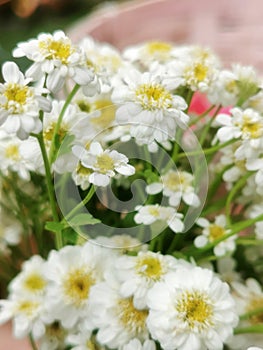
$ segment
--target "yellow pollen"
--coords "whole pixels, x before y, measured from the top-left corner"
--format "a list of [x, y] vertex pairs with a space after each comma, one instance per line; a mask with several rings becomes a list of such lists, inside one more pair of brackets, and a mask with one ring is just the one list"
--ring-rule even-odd
[[[248, 306], [246, 311], [249, 312], [255, 311], [258, 309], [263, 309], [263, 297], [257, 296], [255, 296], [250, 302]], [[261, 312], [256, 314], [250, 317], [250, 322], [253, 324], [262, 324], [263, 322], [263, 311]]]
[[23, 300], [25, 301], [20, 301], [18, 305], [17, 306], [17, 311], [20, 313], [26, 314], [27, 316], [31, 316], [34, 312], [39, 306], [40, 304], [38, 302], [34, 302], [29, 300]]
[[9, 145], [5, 150], [5, 154], [6, 158], [7, 158], [11, 159], [15, 161], [19, 161], [20, 159], [19, 149], [18, 145], [16, 145], [12, 144], [14, 145]]
[[156, 257], [150, 256], [144, 256], [146, 257], [139, 258], [135, 268], [138, 274], [155, 281], [161, 280], [160, 279], [163, 273], [163, 271], [160, 260]]
[[160, 214], [159, 208], [155, 206], [150, 207], [148, 208], [149, 214], [155, 217], [158, 217]]
[[90, 122], [94, 125], [104, 129], [105, 128], [112, 124], [115, 118], [115, 113], [116, 109], [115, 105], [112, 104], [112, 101], [105, 99], [101, 99], [103, 100], [97, 100], [92, 106], [91, 111], [99, 110], [101, 112], [99, 116], [95, 116], [91, 118], [90, 117]]
[[243, 133], [244, 134], [248, 135], [247, 134], [252, 138], [259, 138], [263, 133], [263, 124], [259, 122], [255, 122], [251, 121], [249, 117], [245, 116], [243, 118], [243, 122], [241, 126], [241, 129]]
[[190, 329], [192, 329], [197, 327], [198, 331], [201, 331], [213, 324], [212, 320], [213, 312], [213, 308], [211, 304], [207, 295], [201, 292], [197, 291], [187, 292], [183, 293], [181, 297], [178, 301], [176, 305], [176, 309], [178, 312], [181, 319], [189, 325]]
[[43, 51], [44, 53], [48, 52], [46, 58], [50, 60], [55, 59], [59, 60], [64, 64], [68, 63], [68, 59], [71, 54], [73, 50], [70, 44], [71, 43], [66, 43], [61, 40], [62, 41], [57, 41], [49, 39], [47, 41], [43, 41], [39, 42], [39, 46]]
[[87, 176], [89, 176], [92, 172], [92, 170], [83, 166], [80, 161], [77, 166], [76, 173], [80, 175]]
[[190, 176], [189, 179], [188, 179], [183, 172], [169, 172], [168, 174], [163, 177], [165, 187], [173, 191], [177, 191], [182, 189], [191, 185]]
[[232, 93], [236, 93], [238, 92], [238, 88], [237, 83], [235, 80], [231, 80], [233, 81], [228, 82], [225, 87], [225, 89], [228, 91], [226, 92]]
[[205, 78], [206, 78], [208, 70], [208, 67], [201, 63], [197, 63], [194, 67], [194, 75], [197, 81], [201, 82], [202, 80], [203, 82]]
[[98, 55], [96, 62], [98, 66], [102, 68], [105, 67], [109, 67], [113, 72], [117, 72], [121, 65], [121, 61], [119, 57], [116, 55], [117, 56], [111, 55]]
[[100, 173], [105, 174], [109, 172], [109, 171], [113, 171], [115, 165], [113, 159], [106, 153], [104, 153], [97, 157], [97, 161], [95, 165], [93, 166], [96, 168], [98, 168]]
[[136, 89], [135, 94], [136, 96], [141, 105], [144, 109], [151, 110], [158, 109], [167, 108], [171, 107], [172, 97], [170, 93], [164, 87], [159, 84], [142, 84]]
[[95, 282], [95, 281], [90, 271], [83, 267], [83, 268], [74, 269], [70, 271], [68, 275], [65, 279], [63, 285], [64, 293], [70, 303], [77, 307], [81, 307], [85, 302], [88, 298], [90, 289]]
[[13, 114], [18, 114], [23, 112], [23, 108], [22, 107], [27, 103], [27, 99], [32, 96], [32, 92], [28, 86], [21, 86], [17, 84], [14, 84], [11, 83], [7, 84], [6, 88], [3, 94], [6, 97], [7, 101], [3, 106], [6, 109], [11, 109]]
[[151, 42], [146, 45], [146, 49], [147, 53], [151, 56], [153, 56], [160, 60], [165, 60], [169, 58], [171, 56], [169, 55], [172, 49], [172, 47], [169, 43], [158, 41], [153, 41], [155, 42]]
[[[43, 129], [43, 136], [46, 141], [50, 141], [52, 140], [56, 125], [56, 122], [52, 122], [44, 131]], [[60, 143], [62, 142], [68, 131], [68, 129], [67, 125], [63, 124], [65, 125], [61, 125], [58, 131], [58, 134]]]
[[25, 288], [32, 292], [42, 291], [46, 286], [47, 282], [44, 280], [42, 276], [36, 273], [33, 273], [27, 277], [24, 282], [24, 284]]
[[134, 336], [139, 335], [140, 335], [140, 333], [144, 332], [146, 325], [146, 319], [148, 315], [148, 311], [146, 310], [141, 310], [137, 309], [134, 307], [132, 298], [128, 298], [130, 299], [123, 299], [119, 300], [118, 305], [118, 313], [120, 321], [124, 327], [125, 327], [131, 332], [133, 332]]
[[226, 234], [226, 232], [224, 228], [220, 226], [215, 224], [211, 224], [209, 227], [209, 238], [210, 242], [212, 242], [222, 237]]

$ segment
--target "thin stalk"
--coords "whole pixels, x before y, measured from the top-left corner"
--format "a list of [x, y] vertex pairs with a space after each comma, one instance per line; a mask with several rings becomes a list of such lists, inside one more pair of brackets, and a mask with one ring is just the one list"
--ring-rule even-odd
[[52, 138], [49, 155], [50, 164], [52, 164], [54, 161], [56, 157], [56, 138], [58, 134], [60, 128], [65, 112], [67, 109], [73, 98], [77, 92], [79, 88], [79, 86], [77, 83], [69, 94], [64, 104], [57, 121]]
[[183, 152], [178, 154], [177, 157], [178, 159], [202, 154], [202, 153], [207, 155], [212, 154], [221, 149], [237, 141], [235, 140], [237, 139], [232, 139], [230, 140], [225, 142], [203, 150], [200, 150], [188, 152]]
[[199, 141], [201, 146], [203, 146], [204, 143], [207, 136], [209, 130], [214, 120], [218, 113], [221, 108], [221, 106], [220, 104], [214, 113], [211, 117], [208, 122], [205, 126], [202, 132], [200, 137], [200, 141]]
[[211, 105], [208, 109], [201, 114], [199, 115], [195, 118], [189, 123], [189, 126], [192, 126], [196, 124], [196, 122], [197, 122], [205, 117], [209, 112], [215, 108], [215, 105]]
[[33, 350], [38, 350], [38, 348], [35, 342], [31, 333], [29, 335], [29, 339], [31, 346]]
[[237, 335], [237, 334], [252, 333], [261, 333], [262, 335], [263, 331], [263, 324], [260, 324], [256, 325], [247, 327], [237, 328], [234, 330], [234, 334]]
[[75, 207], [68, 213], [62, 221], [63, 224], [66, 221], [71, 219], [74, 214], [78, 212], [78, 210], [84, 207], [90, 200], [94, 194], [95, 192], [95, 186], [93, 185], [92, 184], [89, 190], [89, 191], [84, 199]]

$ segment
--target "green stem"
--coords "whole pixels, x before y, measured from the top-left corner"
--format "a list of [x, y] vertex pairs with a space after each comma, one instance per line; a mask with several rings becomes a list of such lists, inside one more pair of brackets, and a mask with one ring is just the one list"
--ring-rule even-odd
[[255, 309], [243, 314], [243, 315], [240, 316], [240, 320], [246, 320], [252, 317], [263, 313], [263, 307]]
[[212, 147], [202, 150], [193, 151], [189, 152], [183, 152], [178, 154], [177, 157], [178, 158], [183, 158], [191, 156], [199, 155], [202, 154], [202, 153], [207, 155], [212, 154], [221, 149], [237, 141], [235, 140], [237, 139], [232, 139], [223, 143], [218, 144]]
[[[55, 222], [59, 222], [59, 216], [57, 212], [57, 208], [52, 178], [50, 166], [48, 157], [44, 142], [43, 135], [42, 133], [41, 133], [37, 135], [33, 134], [32, 136], [36, 137], [39, 143], [43, 159], [45, 169], [46, 179], [46, 183], [48, 192], [49, 200], [51, 208], [53, 219]], [[62, 232], [60, 232], [56, 234], [56, 248], [59, 249], [63, 247], [62, 234]]]
[[246, 183], [248, 178], [253, 174], [252, 172], [248, 172], [248, 173], [239, 179], [232, 188], [228, 195], [227, 199], [226, 200], [226, 204], [225, 209], [228, 226], [229, 225], [231, 224], [231, 205], [234, 198], [238, 192]]
[[191, 126], [195, 125], [198, 121], [202, 119], [207, 115], [208, 115], [209, 112], [215, 108], [215, 105], [211, 105], [208, 109], [201, 114], [199, 115], [195, 118], [189, 123], [189, 126]]
[[204, 143], [207, 136], [209, 130], [214, 120], [218, 113], [221, 108], [221, 106], [220, 104], [214, 113], [211, 117], [208, 122], [205, 126], [202, 132], [200, 137], [200, 141], [199, 141], [201, 146], [203, 146]]
[[38, 348], [35, 342], [31, 333], [29, 335], [29, 339], [31, 346], [33, 350], [38, 350]]
[[52, 138], [49, 155], [50, 164], [52, 164], [54, 161], [56, 157], [56, 151], [57, 153], [56, 146], [56, 139], [62, 122], [65, 112], [79, 88], [79, 86], [77, 83], [69, 94], [67, 98], [59, 115], [57, 122], [55, 126], [54, 132]]
[[251, 326], [249, 327], [237, 328], [234, 330], [234, 334], [237, 335], [237, 334], [252, 333], [263, 333], [263, 324], [259, 324], [257, 325]]
[[75, 207], [68, 213], [62, 221], [62, 223], [68, 220], [70, 220], [74, 214], [78, 212], [78, 210], [84, 207], [90, 200], [94, 194], [95, 192], [95, 186], [93, 185], [92, 184], [89, 190], [89, 191], [84, 199]]

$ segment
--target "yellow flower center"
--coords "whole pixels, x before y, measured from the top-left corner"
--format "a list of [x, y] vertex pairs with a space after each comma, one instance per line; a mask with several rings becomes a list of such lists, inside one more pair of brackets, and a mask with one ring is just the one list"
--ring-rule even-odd
[[63, 285], [64, 293], [69, 302], [76, 307], [81, 307], [85, 303], [88, 298], [90, 289], [95, 282], [91, 272], [86, 270], [88, 269], [84, 267], [76, 269], [72, 269], [67, 276], [64, 281]]
[[208, 72], [208, 68], [202, 61], [194, 63], [192, 66], [188, 66], [185, 71], [185, 78], [188, 85], [198, 85], [199, 83], [204, 81], [207, 77]]
[[106, 128], [111, 125], [115, 118], [115, 113], [116, 109], [115, 105], [112, 104], [112, 101], [105, 99], [101, 99], [103, 100], [98, 100], [92, 104], [91, 109], [91, 111], [95, 111], [98, 110], [101, 112], [99, 116], [95, 116], [90, 118], [90, 121], [93, 125], [98, 127], [102, 129]]
[[92, 170], [83, 166], [80, 161], [77, 166], [76, 173], [80, 175], [87, 176], [89, 176], [92, 172]]
[[[263, 309], [263, 297], [257, 296], [255, 296], [250, 302], [248, 306], [246, 311], [249, 312], [255, 311], [258, 310]], [[252, 316], [250, 318], [251, 323], [256, 324], [262, 324], [263, 322], [263, 310], [262, 312], [256, 313]]]
[[148, 110], [161, 109], [170, 108], [171, 106], [172, 101], [172, 97], [168, 90], [165, 89], [162, 85], [158, 84], [142, 84], [136, 89], [135, 94], [137, 99], [143, 108]]
[[51, 39], [46, 40], [48, 41], [40, 41], [39, 43], [39, 47], [46, 56], [46, 59], [52, 60], [50, 59], [59, 60], [64, 64], [67, 64], [69, 56], [72, 54], [73, 50], [69, 42], [60, 41], [56, 41]]
[[171, 56], [169, 55], [172, 49], [172, 47], [169, 43], [158, 41], [153, 41], [155, 42], [151, 42], [146, 45], [146, 49], [147, 53], [151, 56], [153, 56], [160, 60], [165, 60], [169, 58]]
[[17, 114], [22, 113], [23, 111], [23, 106], [27, 103], [27, 99], [31, 96], [32, 96], [32, 92], [28, 86], [23, 86], [13, 83], [8, 83], [6, 87], [3, 94], [6, 98], [7, 102], [6, 103], [3, 107], [6, 109], [11, 109], [12, 113]]
[[230, 93], [234, 94], [238, 93], [238, 86], [236, 81], [235, 80], [231, 80], [233, 81], [228, 82], [225, 87], [226, 91]]
[[132, 298], [128, 298], [130, 299], [123, 299], [119, 300], [118, 305], [118, 313], [121, 324], [134, 334], [134, 336], [139, 335], [144, 332], [144, 331], [146, 327], [146, 319], [148, 315], [148, 311], [146, 310], [141, 310], [137, 309], [134, 307]]
[[181, 319], [188, 324], [189, 328], [192, 329], [197, 328], [200, 332], [213, 324], [212, 318], [213, 314], [213, 308], [210, 301], [208, 296], [205, 293], [197, 291], [189, 292], [187, 291], [182, 294], [178, 301], [176, 305], [176, 309], [178, 312]]
[[252, 138], [259, 138], [263, 133], [263, 124], [260, 122], [253, 122], [248, 116], [244, 116], [243, 118], [243, 122], [241, 126], [241, 129], [244, 135], [248, 135]]
[[155, 281], [161, 280], [160, 279], [163, 273], [163, 271], [161, 263], [158, 257], [148, 256], [143, 256], [145, 257], [140, 257], [137, 262], [135, 268], [138, 274]]
[[[43, 136], [46, 141], [50, 141], [52, 140], [56, 125], [56, 122], [52, 122], [44, 131], [43, 129]], [[61, 143], [66, 135], [68, 131], [68, 127], [65, 123], [64, 125], [61, 125], [58, 131], [59, 141]]]
[[40, 306], [40, 303], [33, 301], [27, 300], [23, 300], [19, 302], [17, 306], [17, 311], [20, 313], [24, 314], [29, 317], [33, 315], [35, 310]]
[[37, 273], [33, 273], [27, 277], [24, 282], [24, 284], [25, 288], [29, 290], [30, 292], [34, 292], [41, 291], [46, 287], [47, 283], [43, 277]]
[[194, 67], [194, 76], [196, 80], [200, 82], [204, 80], [206, 78], [208, 70], [208, 67], [201, 63], [197, 63]]
[[212, 242], [224, 236], [226, 233], [225, 229], [221, 226], [215, 224], [211, 224], [209, 227], [209, 238], [210, 242]]
[[20, 159], [19, 149], [18, 145], [16, 145], [12, 144], [14, 145], [9, 145], [5, 150], [5, 154], [6, 158], [8, 158], [15, 161], [19, 161]]
[[107, 174], [109, 171], [113, 171], [115, 165], [113, 160], [107, 153], [103, 153], [97, 157], [97, 161], [95, 165], [94, 166], [99, 169], [99, 172], [103, 174]]
[[160, 211], [158, 207], [154, 206], [150, 207], [148, 209], [149, 214], [155, 217], [159, 217], [160, 213]]

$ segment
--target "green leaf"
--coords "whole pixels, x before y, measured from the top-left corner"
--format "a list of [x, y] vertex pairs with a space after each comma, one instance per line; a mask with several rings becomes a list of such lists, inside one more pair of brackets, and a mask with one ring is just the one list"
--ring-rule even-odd
[[77, 226], [89, 225], [93, 225], [102, 222], [98, 219], [94, 218], [91, 214], [87, 213], [81, 213], [83, 214], [79, 214], [74, 217], [69, 221], [70, 225]]
[[60, 232], [65, 228], [65, 224], [64, 223], [56, 222], [46, 222], [45, 227], [45, 229], [55, 233]]

